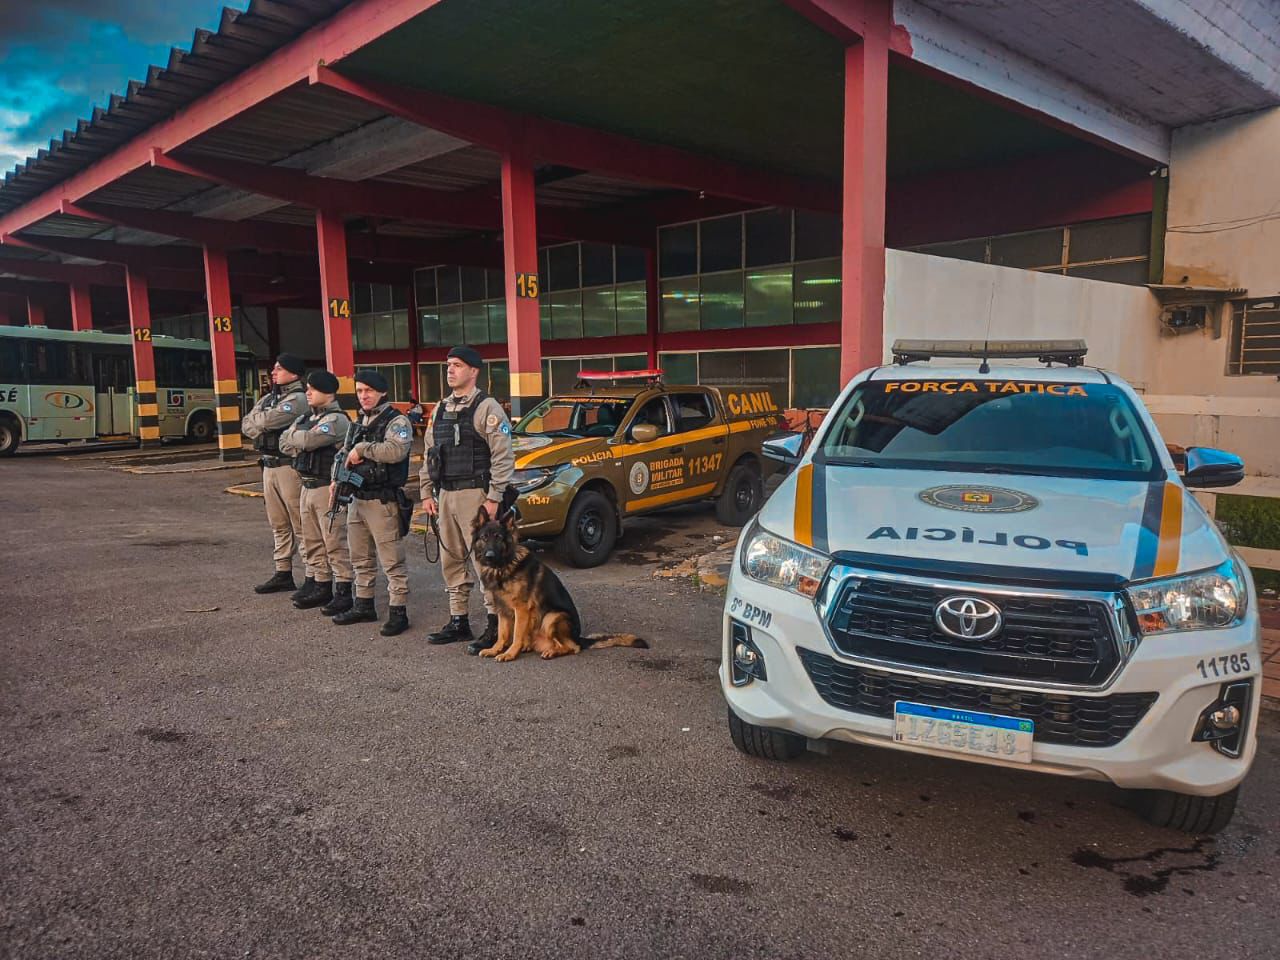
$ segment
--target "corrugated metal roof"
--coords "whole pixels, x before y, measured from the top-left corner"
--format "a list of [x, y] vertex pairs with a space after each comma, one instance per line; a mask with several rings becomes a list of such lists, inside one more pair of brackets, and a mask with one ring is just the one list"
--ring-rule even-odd
[[11, 210], [84, 168], [158, 122], [165, 120], [217, 85], [234, 76], [342, 8], [350, 0], [252, 0], [245, 12], [224, 8], [218, 31], [196, 30], [189, 50], [173, 47], [166, 67], [150, 66], [145, 81], [130, 80], [123, 96], [112, 94], [106, 107], [95, 106], [90, 117], [78, 121], [75, 130], [66, 130], [46, 148], [5, 174], [0, 189], [0, 211]]

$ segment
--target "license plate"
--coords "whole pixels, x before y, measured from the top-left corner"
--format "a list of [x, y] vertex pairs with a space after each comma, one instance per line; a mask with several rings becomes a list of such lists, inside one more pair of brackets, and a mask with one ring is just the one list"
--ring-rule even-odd
[[966, 755], [982, 756], [1023, 763], [1031, 763], [1034, 725], [1030, 720], [978, 712], [945, 708], [897, 700], [894, 707], [895, 742]]

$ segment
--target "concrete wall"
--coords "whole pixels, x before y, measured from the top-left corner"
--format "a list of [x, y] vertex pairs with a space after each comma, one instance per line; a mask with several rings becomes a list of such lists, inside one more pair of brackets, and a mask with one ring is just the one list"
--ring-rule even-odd
[[887, 252], [885, 308], [885, 360], [893, 340], [899, 337], [965, 339], [1084, 338], [1090, 347], [1087, 363], [1114, 371], [1142, 392], [1167, 441], [1182, 445], [1220, 446], [1244, 456], [1250, 473], [1280, 475], [1280, 385], [1273, 379], [1225, 377], [1226, 337], [1216, 340], [1209, 330], [1174, 336], [1164, 333], [1159, 322], [1160, 304], [1146, 288], [1094, 281], [892, 250]]

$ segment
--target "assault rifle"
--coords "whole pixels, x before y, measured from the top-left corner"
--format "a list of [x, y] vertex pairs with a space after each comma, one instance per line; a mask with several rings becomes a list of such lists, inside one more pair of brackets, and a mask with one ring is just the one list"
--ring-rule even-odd
[[353, 446], [362, 439], [364, 428], [357, 420], [349, 429], [347, 441], [340, 450], [334, 466], [333, 485], [327, 516], [329, 520], [329, 530], [331, 531], [337, 513], [352, 502], [356, 491], [365, 485], [365, 476], [347, 465], [346, 455]]

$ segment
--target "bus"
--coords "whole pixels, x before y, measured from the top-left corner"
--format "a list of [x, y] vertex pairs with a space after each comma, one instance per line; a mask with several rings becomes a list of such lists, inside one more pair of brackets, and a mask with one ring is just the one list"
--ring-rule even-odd
[[[84, 331], [77, 332], [39, 327], [0, 327], [0, 457], [14, 454], [22, 442], [112, 441], [139, 437], [135, 397], [135, 381], [131, 335]], [[156, 336], [152, 339], [156, 372], [158, 419], [161, 438], [184, 438], [206, 442], [216, 436], [211, 347], [207, 341]], [[242, 415], [253, 405], [259, 388], [255, 356], [246, 350], [236, 349], [237, 383]]]

